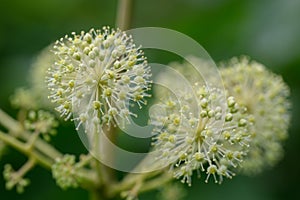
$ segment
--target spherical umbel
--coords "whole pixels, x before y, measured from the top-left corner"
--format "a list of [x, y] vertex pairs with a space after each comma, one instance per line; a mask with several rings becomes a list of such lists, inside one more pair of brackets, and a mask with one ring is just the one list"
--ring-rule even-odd
[[283, 152], [282, 142], [287, 138], [287, 132], [290, 119], [289, 111], [290, 105], [288, 99], [290, 92], [288, 87], [280, 76], [268, 71], [266, 67], [261, 64], [254, 61], [250, 61], [246, 56], [241, 58], [233, 58], [220, 70], [225, 87], [229, 94], [235, 97], [237, 102], [245, 106], [254, 117], [255, 121], [253, 128], [253, 141], [247, 157], [244, 161], [241, 169], [244, 173], [249, 174], [257, 173], [263, 170], [263, 169], [274, 165], [282, 158]]
[[[252, 123], [245, 109], [238, 104], [233, 97], [227, 97], [227, 103], [223, 103], [223, 94], [220, 89], [211, 87], [211, 88], [196, 83], [193, 87], [197, 104], [196, 107], [192, 103], [194, 96], [182, 90], [176, 94], [176, 98], [171, 96], [160, 102], [159, 105], [164, 112], [153, 113], [152, 123], [155, 127], [153, 134], [155, 135], [153, 144], [156, 152], [158, 153], [157, 158], [157, 162], [169, 165], [174, 177], [179, 179], [191, 186], [191, 176], [196, 170], [200, 177], [202, 171], [207, 174], [205, 182], [208, 182], [209, 178], [213, 177], [215, 182], [222, 183], [223, 177], [232, 178], [234, 175], [233, 168], [236, 168], [242, 161], [248, 150], [251, 139], [251, 132], [248, 130]], [[193, 112], [198, 109], [200, 112]]]
[[118, 123], [122, 120], [127, 120], [130, 115], [136, 115], [129, 110], [129, 105], [132, 101], [137, 103], [141, 107], [142, 104], [146, 104], [145, 97], [151, 96], [146, 92], [150, 89], [151, 83], [150, 79], [151, 75], [150, 68], [140, 48], [135, 46], [131, 37], [124, 32], [105, 27], [101, 30], [96, 30], [92, 29], [86, 33], [82, 31], [79, 35], [72, 33], [72, 37], [66, 36], [57, 41], [54, 46], [55, 62], [48, 70], [47, 82], [51, 93], [49, 98], [58, 105], [56, 108], [66, 120], [71, 118], [72, 113], [75, 109], [76, 115], [75, 120], [78, 120], [78, 127], [83, 123], [97, 120], [101, 125], [105, 124], [110, 125], [112, 121]]

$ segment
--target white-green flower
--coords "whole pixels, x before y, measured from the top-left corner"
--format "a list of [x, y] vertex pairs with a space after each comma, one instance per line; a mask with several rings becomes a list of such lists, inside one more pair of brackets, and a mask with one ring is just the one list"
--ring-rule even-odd
[[41, 135], [46, 141], [50, 141], [51, 137], [49, 136], [52, 136], [56, 134], [56, 129], [58, 125], [58, 121], [55, 119], [54, 115], [49, 112], [41, 110], [35, 111], [32, 110], [28, 112], [28, 116], [24, 122], [24, 127], [28, 130]]
[[[140, 106], [146, 103], [145, 97], [148, 97], [147, 91], [149, 90], [151, 81], [149, 80], [151, 76], [150, 68], [140, 48], [135, 46], [131, 37], [124, 32], [105, 27], [101, 30], [97, 30], [91, 29], [88, 33], [82, 32], [78, 35], [73, 32], [71, 37], [67, 36], [57, 41], [54, 47], [55, 63], [49, 68], [47, 80], [49, 88], [51, 92], [50, 99], [54, 102], [58, 104], [57, 110], [67, 119], [71, 118], [73, 110], [76, 114], [75, 120], [79, 122], [78, 126], [83, 123], [109, 124], [113, 121], [118, 123], [123, 119], [127, 120], [130, 115], [136, 115], [129, 110], [130, 101], [135, 102]], [[89, 127], [92, 125], [85, 124]]]
[[11, 95], [10, 101], [13, 107], [20, 109], [30, 110], [31, 109], [37, 109], [38, 107], [37, 99], [36, 98], [32, 90], [30, 89], [21, 88], [17, 88], [12, 96]]
[[45, 76], [47, 75], [47, 71], [50, 65], [51, 66], [54, 62], [54, 56], [52, 52], [49, 50], [53, 47], [50, 45], [41, 51], [36, 57], [31, 65], [29, 76], [30, 88], [30, 90], [38, 105], [38, 108], [48, 108], [53, 109], [53, 104], [49, 101], [48, 97], [49, 93], [47, 89], [48, 87], [46, 82], [45, 81]]
[[176, 183], [168, 183], [168, 184], [164, 186], [160, 189], [160, 194], [159, 192], [158, 199], [161, 200], [182, 200], [186, 197], [186, 193], [187, 193], [184, 188], [182, 184]]
[[[158, 105], [161, 109], [157, 112], [152, 112], [152, 123], [155, 127], [153, 132], [154, 136], [154, 150], [158, 153], [156, 162], [169, 165], [175, 177], [191, 186], [191, 176], [196, 170], [199, 177], [203, 171], [207, 174], [206, 183], [212, 175], [215, 182], [221, 183], [224, 177], [230, 178], [234, 175], [233, 168], [237, 167], [242, 161], [248, 150], [251, 134], [249, 130], [251, 123], [251, 119], [246, 113], [246, 109], [239, 106], [233, 97], [225, 98], [227, 102], [222, 102], [224, 98], [221, 90], [217, 88], [201, 86], [203, 85], [196, 83], [193, 86], [194, 96], [190, 92], [178, 91], [176, 97], [172, 96], [164, 98]], [[166, 73], [165, 78], [168, 78]], [[196, 104], [192, 103], [195, 100]]]
[[78, 168], [76, 165], [75, 157], [76, 156], [67, 154], [62, 157], [64, 158], [57, 158], [52, 166], [52, 173], [53, 177], [56, 181], [57, 185], [59, 185], [62, 189], [66, 189], [71, 187], [74, 188], [78, 187], [78, 181], [76, 177], [76, 174], [78, 170]]
[[20, 175], [19, 171], [15, 171], [10, 164], [6, 164], [4, 167], [3, 174], [4, 179], [6, 180], [6, 184], [5, 185], [7, 190], [11, 190], [15, 187], [17, 192], [19, 193], [23, 193], [25, 188], [26, 187], [30, 184], [30, 180], [28, 178], [24, 178], [23, 175], [25, 174]]
[[14, 93], [11, 97], [11, 103], [13, 107], [21, 109], [30, 110], [36, 110], [40, 108], [45, 109], [53, 109], [53, 104], [49, 101], [48, 97], [49, 93], [47, 89], [47, 84], [45, 81], [45, 77], [47, 73], [47, 70], [51, 65], [54, 61], [54, 55], [50, 52], [50, 48], [48, 47], [39, 53], [33, 62], [30, 69], [29, 78], [30, 87], [26, 88], [17, 88]]
[[289, 111], [290, 105], [288, 99], [290, 92], [288, 86], [286, 85], [281, 77], [269, 71], [261, 64], [244, 57], [240, 59], [234, 58], [221, 69], [221, 72], [225, 87], [228, 91], [229, 95], [235, 96], [237, 102], [246, 107], [249, 112], [255, 117], [255, 122], [253, 128], [254, 135], [250, 150], [247, 157], [244, 161], [241, 169], [244, 173], [249, 174], [260, 172], [266, 167], [275, 165], [283, 156], [283, 150], [282, 143], [287, 137], [287, 132], [290, 119]]

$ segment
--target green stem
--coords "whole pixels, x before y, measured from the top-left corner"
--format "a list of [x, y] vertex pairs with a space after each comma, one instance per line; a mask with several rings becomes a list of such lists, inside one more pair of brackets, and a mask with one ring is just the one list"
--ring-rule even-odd
[[95, 171], [86, 169], [80, 169], [76, 174], [76, 176], [79, 180], [81, 187], [86, 189], [89, 190], [94, 190], [100, 186], [99, 180], [97, 178], [97, 173], [96, 175]]
[[[42, 154], [37, 151], [32, 149], [28, 149], [28, 147], [25, 143], [21, 142], [8, 134], [6, 134], [1, 131], [0, 132], [0, 139], [8, 145], [12, 146], [14, 148], [24, 154], [30, 158], [35, 160], [35, 162], [36, 162], [48, 170], [51, 171], [52, 164], [54, 163], [54, 160], [49, 159], [48, 157]], [[96, 178], [95, 180], [95, 175], [94, 173], [87, 170], [80, 170], [77, 175], [80, 180], [81, 180], [82, 186], [83, 187], [88, 189], [89, 188], [95, 188], [98, 184], [98, 182]]]
[[[32, 134], [31, 134], [24, 130], [20, 123], [12, 118], [10, 116], [0, 109], [0, 124], [1, 124], [7, 129], [8, 129], [10, 134], [17, 138], [20, 138], [27, 141], [32, 137]], [[35, 147], [41, 152], [48, 156], [54, 160], [59, 157], [62, 157], [62, 154], [50, 145], [39, 138], [37, 138], [35, 142]]]
[[114, 183], [116, 179], [114, 170], [100, 162], [101, 158], [101, 156], [105, 156], [110, 158], [113, 159], [115, 155], [113, 155], [112, 149], [111, 149], [102, 141], [106, 141], [104, 139], [99, 136], [105, 137], [109, 137], [107, 138], [114, 142], [116, 135], [116, 129], [111, 127], [109, 128], [105, 126], [97, 130], [95, 128], [95, 131], [93, 141], [94, 142], [92, 150], [94, 157], [94, 169], [96, 170], [98, 177], [100, 183], [104, 185], [104, 187], [109, 187]]
[[[103, 169], [105, 173], [105, 175], [106, 183], [111, 185], [113, 183], [116, 181], [115, 170], [105, 165], [103, 165]], [[105, 126], [103, 127], [104, 133], [102, 134], [106, 134], [103, 136], [107, 137], [113, 144], [116, 140], [117, 132], [117, 129], [113, 126], [109, 127]], [[108, 157], [112, 159], [114, 159], [116, 155], [114, 153], [112, 148], [108, 145], [104, 145], [103, 148], [104, 149], [103, 152], [104, 153], [106, 154], [106, 157]]]
[[36, 162], [34, 158], [29, 158], [29, 160], [16, 172], [15, 173], [14, 179], [17, 180], [18, 180], [22, 177], [35, 166]]
[[[35, 142], [35, 148], [36, 148], [43, 153], [49, 157], [53, 159], [55, 159], [63, 156], [62, 154], [50, 145], [41, 139], [39, 137]], [[24, 133], [24, 138], [28, 139], [30, 136], [30, 134], [26, 132], [26, 136]]]
[[126, 180], [114, 185], [109, 188], [108, 195], [112, 197], [122, 192], [127, 191], [131, 191], [128, 193], [133, 193], [133, 196], [136, 192], [136, 195], [145, 192], [158, 188], [173, 180], [173, 176], [169, 173], [160, 171], [161, 172], [155, 172], [139, 174], [129, 174], [132, 176], [127, 177]]
[[[13, 147], [17, 150], [29, 157], [35, 159], [38, 164], [51, 171], [52, 164], [54, 163], [55, 159], [64, 156], [49, 144], [32, 134], [24, 130], [23, 129], [19, 122], [15, 120], [8, 115], [0, 109], [0, 123], [7, 129], [8, 129], [10, 134], [7, 134], [1, 131], [0, 132], [0, 140]], [[95, 179], [95, 174], [89, 171], [89, 173], [84, 170], [80, 170], [78, 174], [78, 178], [81, 179], [82, 187], [87, 188], [95, 188], [98, 184], [99, 180]], [[20, 142], [17, 138], [20, 138], [26, 142]], [[32, 140], [34, 140], [32, 145]]]
[[40, 134], [40, 132], [39, 131], [35, 131], [31, 136], [27, 142], [27, 145], [26, 143], [28, 150], [30, 150], [34, 148], [34, 145]]
[[93, 190], [91, 191], [90, 192], [90, 200], [106, 200], [107, 198], [103, 196], [103, 193], [101, 191], [97, 190]]
[[[94, 143], [92, 149], [92, 151], [94, 155], [95, 171], [96, 171], [98, 180], [102, 183], [104, 182], [103, 174], [105, 174], [102, 172], [103, 168], [102, 170], [102, 165], [98, 159], [97, 156], [101, 156], [99, 150], [100, 150], [100, 146], [99, 142], [100, 144], [99, 138], [100, 132], [99, 134], [97, 130], [95, 127], [94, 135], [94, 139], [93, 137]], [[100, 129], [99, 131], [101, 131]]]
[[130, 28], [132, 19], [133, 4], [133, 0], [119, 0], [117, 14], [116, 23], [117, 27], [121, 29], [122, 30], [127, 30]]
[[156, 178], [149, 181], [145, 182], [144, 183], [141, 188], [140, 187], [139, 193], [146, 192], [151, 190], [156, 189], [164, 185], [169, 182], [173, 179], [173, 176], [168, 173], [165, 174], [160, 176]]
[[50, 170], [53, 162], [48, 158], [44, 156], [36, 151], [30, 150], [27, 148], [26, 144], [19, 141], [13, 137], [0, 131], [0, 140], [4, 141], [7, 144], [13, 147], [24, 154], [35, 159], [38, 163], [45, 167], [45, 168]]
[[160, 177], [159, 176], [159, 174], [162, 172], [160, 171], [155, 171], [153, 172], [137, 174], [129, 174], [120, 182], [113, 185], [109, 188], [108, 195], [110, 196], [114, 196], [117, 194], [122, 192], [123, 191], [129, 190], [137, 184], [135, 183], [141, 182], [146, 183], [147, 181], [148, 180], [156, 176]]
[[15, 137], [18, 137], [19, 135], [19, 133], [23, 132], [23, 128], [20, 123], [17, 122], [3, 111], [4, 110], [0, 109], [0, 124], [1, 124], [11, 132], [12, 132], [12, 135], [13, 133]]
[[76, 164], [76, 167], [81, 168], [89, 164], [90, 164], [94, 157], [89, 153], [90, 154], [84, 155], [84, 158], [81, 158], [79, 163]]
[[137, 173], [131, 173], [127, 174], [125, 178], [122, 181], [111, 186], [110, 191], [109, 189], [109, 194], [113, 196], [114, 195], [125, 190], [131, 189], [136, 183], [137, 182], [141, 182], [139, 181], [145, 182], [150, 179], [154, 177], [158, 177], [166, 171], [163, 169], [158, 170], [160, 165], [159, 163], [153, 163], [154, 158], [152, 154], [147, 154], [143, 159], [135, 168], [133, 171], [148, 171], [148, 172], [136, 174]]

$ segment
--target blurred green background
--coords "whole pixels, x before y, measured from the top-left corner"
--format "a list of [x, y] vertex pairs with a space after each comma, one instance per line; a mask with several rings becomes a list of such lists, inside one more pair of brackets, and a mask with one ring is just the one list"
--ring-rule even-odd
[[[281, 74], [291, 89], [291, 100], [293, 104], [292, 115], [292, 125], [289, 132], [290, 137], [285, 144], [285, 157], [277, 166], [256, 177], [248, 177], [238, 176], [230, 181], [226, 180], [222, 185], [211, 184], [204, 184], [202, 180], [194, 180], [193, 185], [188, 191], [187, 200], [201, 199], [212, 200], [219, 199], [242, 200], [267, 200], [300, 199], [299, 181], [300, 177], [299, 157], [300, 149], [300, 108], [298, 103], [300, 99], [300, 0], [151, 0], [136, 0], [132, 27], [143, 27], [152, 26], [170, 28], [181, 32], [193, 38], [202, 45], [216, 62], [243, 54], [249, 55], [254, 59], [264, 64], [275, 73]], [[16, 112], [10, 108], [8, 98], [13, 92], [15, 88], [27, 84], [27, 76], [30, 65], [39, 51], [60, 37], [72, 31], [88, 30], [93, 27], [99, 28], [106, 24], [114, 27], [116, 13], [117, 1], [112, 0], [1, 0], [0, 7], [0, 107], [11, 114]], [[78, 189], [63, 191], [55, 185], [50, 172], [38, 167], [28, 174], [32, 182], [23, 195], [19, 195], [12, 191], [5, 191], [2, 175], [0, 179], [0, 199], [4, 200], [8, 199], [37, 200], [67, 199], [80, 200], [87, 199], [88, 195], [85, 191]], [[85, 151], [75, 133], [68, 133], [68, 125], [61, 127], [62, 132], [54, 141], [58, 149], [71, 153]], [[0, 168], [2, 172], [4, 163], [9, 162], [16, 168], [22, 164], [25, 158], [10, 148], [0, 161]], [[152, 54], [149, 60], [163, 63], [168, 62], [170, 58], [157, 54]], [[153, 198], [154, 193], [141, 195], [141, 200]]]

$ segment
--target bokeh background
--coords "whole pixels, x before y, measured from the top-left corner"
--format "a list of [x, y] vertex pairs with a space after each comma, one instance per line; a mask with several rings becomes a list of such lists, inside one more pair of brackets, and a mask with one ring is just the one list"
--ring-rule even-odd
[[[187, 200], [201, 199], [212, 200], [218, 199], [229, 200], [267, 200], [300, 199], [299, 181], [300, 177], [299, 157], [300, 153], [300, 109], [299, 105], [300, 95], [300, 0], [294, 0], [151, 0], [136, 0], [132, 27], [143, 27], [152, 26], [170, 28], [181, 32], [193, 38], [202, 45], [216, 62], [240, 55], [245, 54], [262, 63], [276, 73], [281, 74], [291, 89], [291, 100], [293, 104], [291, 126], [289, 132], [289, 138], [285, 144], [285, 158], [276, 166], [255, 177], [236, 176], [231, 182], [227, 180], [221, 185], [211, 184], [204, 184], [202, 180], [194, 180], [193, 185], [188, 191]], [[15, 88], [28, 84], [27, 76], [30, 66], [38, 52], [57, 39], [72, 31], [88, 30], [93, 27], [98, 28], [107, 25], [114, 27], [115, 21], [117, 0], [11, 0], [0, 0], [0, 107], [14, 116], [15, 112], [9, 105], [9, 97], [13, 92]], [[36, 200], [64, 199], [83, 200], [88, 198], [88, 194], [84, 190], [74, 189], [64, 191], [57, 187], [49, 172], [37, 167], [27, 175], [33, 180], [23, 195], [19, 195], [12, 191], [6, 191], [2, 175], [0, 179], [0, 199], [5, 200], [9, 199]], [[69, 131], [70, 125], [65, 125], [59, 129], [63, 132], [54, 139], [55, 145], [65, 153], [78, 153], [86, 151], [82, 146], [77, 136]], [[9, 149], [0, 161], [0, 171], [2, 171], [4, 163], [10, 162], [16, 168], [24, 162], [25, 158], [14, 150]], [[151, 53], [149, 57], [150, 61], [166, 63], [173, 58], [163, 53]], [[153, 199], [154, 193], [150, 193], [141, 196], [141, 200]]]

